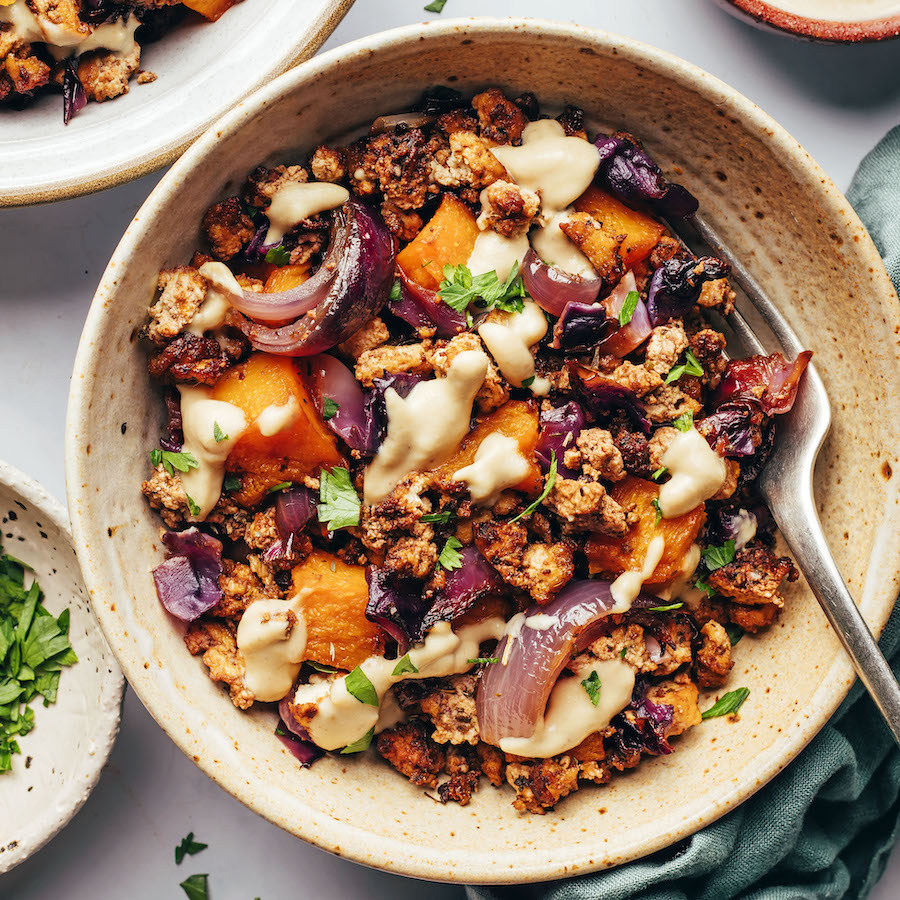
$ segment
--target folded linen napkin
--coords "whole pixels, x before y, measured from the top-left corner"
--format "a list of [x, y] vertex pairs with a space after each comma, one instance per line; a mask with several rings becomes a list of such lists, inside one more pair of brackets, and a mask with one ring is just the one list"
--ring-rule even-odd
[[[784, 772], [736, 810], [685, 840], [653, 856], [603, 872], [561, 881], [523, 887], [495, 888], [467, 887], [469, 900], [626, 900], [824, 900], [829, 897], [856, 900], [866, 897], [883, 872], [890, 851], [900, 831], [900, 752], [870, 699], [858, 682], [825, 728]], [[900, 290], [900, 129], [898, 125], [863, 159], [847, 194], [883, 256], [894, 285]], [[892, 615], [880, 642], [896, 673], [900, 673], [900, 605]]]

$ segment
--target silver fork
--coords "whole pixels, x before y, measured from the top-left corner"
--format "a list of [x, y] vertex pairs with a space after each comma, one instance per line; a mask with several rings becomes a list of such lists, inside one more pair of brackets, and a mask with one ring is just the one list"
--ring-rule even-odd
[[[805, 370], [792, 411], [778, 417], [774, 449], [756, 484], [795, 560], [849, 656], [858, 675], [881, 712], [896, 741], [900, 745], [900, 687], [845, 583], [830, 551], [819, 518], [814, 497], [813, 476], [816, 458], [830, 426], [831, 416], [828, 396], [813, 363]], [[685, 229], [672, 222], [667, 223], [688, 247], [696, 246], [696, 239], [731, 265], [733, 276], [788, 358], [794, 359], [804, 348], [795, 333], [752, 275], [705, 220], [695, 215], [686, 223], [696, 235], [684, 234]], [[728, 322], [737, 338], [752, 354], [764, 354], [768, 352], [745, 317], [736, 309], [728, 316]]]

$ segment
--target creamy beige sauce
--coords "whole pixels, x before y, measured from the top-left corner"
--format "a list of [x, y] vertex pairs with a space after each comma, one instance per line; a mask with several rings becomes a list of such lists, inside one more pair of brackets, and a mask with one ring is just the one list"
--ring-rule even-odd
[[668, 469], [670, 479], [661, 486], [659, 496], [659, 509], [663, 517], [671, 518], [683, 515], [717, 493], [725, 483], [727, 472], [724, 460], [715, 453], [704, 438], [694, 427], [685, 433], [679, 431], [661, 458], [661, 464]]
[[564, 210], [553, 215], [547, 222], [545, 226], [535, 230], [531, 237], [531, 243], [535, 251], [544, 263], [558, 267], [570, 274], [589, 279], [596, 278], [596, 271], [588, 259], [566, 235], [559, 226], [568, 219], [571, 210]]
[[[192, 454], [199, 466], [179, 475], [185, 491], [199, 509], [199, 513], [188, 516], [188, 521], [196, 522], [203, 521], [215, 506], [221, 493], [226, 458], [248, 426], [242, 410], [227, 402], [211, 399], [211, 389], [206, 387], [179, 385], [184, 436], [184, 452]], [[226, 437], [220, 441], [215, 440], [215, 424]]]
[[683, 599], [681, 595], [687, 589], [692, 582], [692, 577], [696, 570], [701, 558], [701, 547], [697, 544], [693, 544], [683, 559], [676, 574], [668, 583], [653, 589], [653, 593], [666, 603], [673, 602], [676, 598]]
[[466, 264], [473, 276], [484, 274], [493, 271], [501, 281], [505, 281], [512, 270], [513, 266], [521, 261], [529, 249], [528, 237], [524, 234], [508, 238], [501, 235], [492, 230], [484, 230], [477, 237], [472, 252]]
[[21, 40], [28, 42], [44, 42], [56, 60], [101, 49], [123, 54], [131, 52], [135, 46], [134, 34], [140, 22], [133, 14], [128, 17], [93, 27], [84, 24], [83, 30], [75, 31], [35, 15], [23, 0], [18, 0], [11, 5], [0, 5], [0, 22], [11, 23]]
[[540, 307], [532, 301], [525, 301], [523, 311], [519, 313], [505, 313], [500, 320], [487, 321], [478, 327], [478, 333], [506, 380], [516, 386], [523, 386], [523, 381], [533, 378], [529, 388], [535, 395], [543, 396], [549, 393], [550, 384], [547, 379], [535, 376], [534, 360], [530, 348], [542, 339], [548, 328], [548, 323]]
[[[595, 732], [605, 728], [613, 717], [630, 703], [635, 681], [635, 671], [629, 664], [620, 659], [594, 661], [580, 669], [576, 674], [560, 678], [552, 689], [545, 712], [532, 736], [523, 738], [503, 738], [499, 744], [502, 751], [526, 757], [545, 758], [555, 756], [575, 747]], [[589, 677], [595, 671], [600, 680], [598, 703], [596, 707], [581, 682]]]
[[272, 404], [268, 406], [257, 416], [255, 423], [261, 435], [265, 437], [270, 437], [290, 427], [297, 419], [301, 412], [300, 406], [295, 396], [291, 395], [287, 402], [281, 405]]
[[185, 330], [201, 336], [206, 332], [220, 328], [224, 325], [226, 316], [235, 299], [240, 299], [243, 295], [243, 290], [228, 267], [223, 262], [205, 262], [198, 271], [207, 280], [207, 288], [205, 298], [194, 317]]
[[615, 602], [614, 611], [619, 614], [629, 610], [643, 587], [643, 583], [652, 575], [663, 555], [665, 548], [665, 541], [661, 535], [657, 535], [649, 542], [642, 565], [640, 570], [633, 570], [627, 571], [617, 577], [612, 583], [610, 589]]
[[860, 22], [900, 14], [900, 4], [895, 0], [768, 0], [772, 5], [787, 12], [797, 15], [820, 20], [848, 22]]
[[287, 600], [277, 599], [262, 599], [252, 602], [244, 612], [237, 629], [237, 644], [245, 663], [244, 683], [258, 701], [273, 702], [281, 700], [290, 690], [298, 674], [305, 655], [307, 640], [306, 623], [300, 607], [300, 595]]
[[318, 213], [341, 206], [349, 199], [349, 190], [339, 185], [322, 182], [301, 183], [289, 182], [278, 189], [272, 197], [270, 205], [265, 212], [270, 224], [265, 240], [267, 244], [279, 243], [287, 233], [302, 221]]
[[557, 617], [542, 613], [538, 613], [524, 618], [523, 626], [533, 630], [544, 631], [559, 624]]
[[469, 429], [473, 401], [486, 376], [488, 364], [488, 357], [480, 349], [460, 352], [452, 361], [445, 377], [422, 382], [416, 385], [406, 398], [401, 398], [392, 387], [384, 393], [388, 422], [386, 437], [374, 459], [365, 472], [364, 486], [365, 502], [371, 504], [383, 500], [404, 477], [413, 471], [426, 471], [450, 458]]
[[[449, 622], [438, 622], [426, 636], [425, 640], [412, 646], [409, 651], [409, 658], [418, 671], [395, 676], [393, 671], [398, 662], [378, 656], [369, 657], [360, 666], [376, 691], [380, 707], [361, 702], [346, 689], [346, 676], [313, 676], [308, 684], [298, 686], [293, 702], [298, 706], [313, 704], [318, 708], [315, 716], [302, 720], [313, 742], [328, 751], [343, 748], [362, 738], [368, 731], [381, 723], [380, 706], [390, 688], [397, 682], [408, 679], [443, 677], [468, 671], [473, 666], [468, 660], [478, 657], [481, 643], [489, 639], [500, 640], [506, 624], [501, 617], [492, 617], [465, 627], [454, 633]], [[395, 714], [389, 709], [384, 721], [389, 721]]]
[[738, 510], [739, 523], [735, 539], [735, 547], [738, 551], [742, 549], [756, 536], [757, 528], [757, 521], [756, 516], [742, 508]]
[[457, 471], [453, 476], [453, 480], [466, 482], [472, 499], [477, 505], [492, 506], [496, 503], [502, 491], [519, 483], [529, 474], [530, 466], [527, 460], [520, 454], [518, 444], [513, 438], [495, 432], [487, 435], [478, 447], [472, 464]]

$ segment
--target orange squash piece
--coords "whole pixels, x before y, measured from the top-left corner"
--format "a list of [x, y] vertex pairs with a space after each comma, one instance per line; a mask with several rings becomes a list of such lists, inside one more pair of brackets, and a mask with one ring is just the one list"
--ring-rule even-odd
[[592, 185], [573, 204], [577, 211], [587, 213], [597, 220], [607, 232], [613, 235], [625, 234], [626, 238], [620, 250], [625, 268], [630, 269], [646, 258], [656, 245], [665, 230], [664, 226], [646, 214], [627, 207], [616, 198]]
[[684, 558], [707, 519], [703, 503], [681, 516], [661, 519], [656, 525], [656, 509], [651, 502], [659, 497], [659, 487], [656, 483], [628, 475], [611, 489], [610, 496], [626, 508], [632, 506], [639, 519], [624, 537], [619, 538], [598, 534], [590, 536], [585, 548], [591, 574], [606, 573], [617, 575], [629, 570], [640, 570], [650, 541], [659, 534], [665, 539], [665, 548], [662, 558], [646, 584], [653, 585], [664, 583], [677, 575]]
[[225, 12], [240, 0], [182, 0], [184, 6], [197, 12], [210, 21], [214, 21], [221, 17]]
[[270, 275], [266, 278], [263, 290], [266, 293], [277, 293], [291, 290], [306, 281], [309, 277], [309, 263], [305, 263], [298, 265], [290, 265], [274, 268]]
[[[321, 467], [341, 464], [342, 460], [335, 438], [319, 415], [294, 361], [288, 358], [256, 352], [245, 362], [227, 372], [213, 388], [212, 398], [234, 404], [242, 410], [250, 426], [231, 451], [226, 462], [226, 470], [240, 476], [242, 487], [233, 497], [238, 503], [248, 506], [258, 503], [270, 487], [285, 481], [299, 481], [306, 475], [317, 474]], [[254, 421], [268, 406], [283, 406], [291, 397], [295, 398], [300, 410], [293, 424], [271, 436], [263, 436]]]
[[496, 432], [516, 440], [521, 456], [530, 461], [529, 474], [514, 488], [530, 495], [539, 494], [543, 485], [542, 473], [533, 456], [538, 440], [538, 407], [534, 401], [509, 401], [488, 416], [464, 438], [458, 450], [449, 460], [434, 470], [439, 479], [450, 481], [455, 472], [473, 463], [475, 455], [481, 443], [489, 434]]
[[464, 203], [452, 194], [447, 193], [433, 216], [414, 239], [397, 256], [397, 263], [409, 279], [430, 290], [437, 291], [443, 278], [444, 265], [458, 265], [466, 263], [471, 253], [479, 232], [474, 215]]
[[292, 570], [293, 591], [299, 598], [307, 629], [307, 643], [305, 660], [350, 671], [371, 655], [383, 652], [383, 633], [377, 625], [366, 618], [365, 613], [368, 600], [368, 589], [364, 566], [349, 565], [330, 553], [316, 550], [302, 563]]

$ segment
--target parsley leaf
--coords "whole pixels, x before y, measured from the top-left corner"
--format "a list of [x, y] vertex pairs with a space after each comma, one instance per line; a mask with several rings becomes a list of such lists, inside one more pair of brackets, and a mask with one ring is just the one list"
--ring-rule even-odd
[[392, 285], [389, 294], [389, 299], [394, 302], [400, 301], [402, 295], [401, 288], [401, 284], [399, 280], [395, 280]]
[[233, 492], [241, 490], [241, 482], [239, 478], [231, 473], [225, 476], [223, 483], [223, 487], [226, 491]]
[[735, 544], [734, 540], [728, 540], [720, 547], [707, 547], [701, 550], [701, 555], [708, 571], [712, 572], [732, 562], [735, 556]]
[[625, 659], [627, 654], [627, 647], [622, 647], [619, 654], [620, 659]]
[[505, 282], [500, 282], [495, 270], [474, 277], [466, 265], [453, 266], [445, 265], [443, 271], [443, 280], [438, 288], [442, 301], [458, 312], [466, 312], [471, 304], [481, 311], [496, 308], [509, 312], [521, 312], [524, 308], [524, 299], [527, 295], [518, 270], [518, 264], [514, 264]]
[[584, 680], [580, 682], [592, 703], [595, 707], [598, 705], [601, 686], [601, 681], [596, 671], [592, 671], [590, 675]]
[[343, 748], [340, 752], [342, 754], [350, 754], [365, 751], [371, 744], [374, 734], [374, 725], [364, 736]]
[[446, 4], [447, 0], [431, 0], [424, 8], [425, 11], [440, 13], [442, 12]]
[[399, 659], [392, 672], [392, 676], [397, 677], [409, 673], [418, 673], [418, 669], [412, 662], [408, 653]]
[[196, 503], [191, 496], [186, 494], [190, 515], [195, 517], [200, 515], [201, 511], [200, 507]]
[[340, 408], [339, 404], [333, 399], [329, 397], [324, 397], [323, 404], [322, 416], [325, 421], [328, 421], [336, 415]]
[[726, 633], [727, 633], [732, 647], [736, 645], [742, 638], [745, 632], [741, 627], [733, 623], [728, 623], [725, 627]]
[[672, 424], [678, 430], [682, 432], [689, 432], [693, 427], [693, 415], [689, 410], [675, 419]]
[[190, 832], [187, 836], [182, 839], [180, 844], [175, 849], [175, 858], [176, 864], [180, 865], [186, 855], [195, 855], [208, 847], [208, 844], [194, 841], [194, 833]]
[[477, 658], [471, 658], [467, 660], [468, 664], [475, 665], [481, 665], [494, 664], [499, 662], [499, 657], [479, 657]]
[[268, 250], [265, 256], [265, 261], [278, 267], [282, 267], [289, 264], [291, 251], [279, 245]]
[[684, 606], [683, 601], [679, 601], [671, 604], [648, 608], [648, 611], [657, 612], [665, 612], [675, 610], [680, 608]]
[[338, 669], [328, 665], [319, 663], [311, 660], [306, 660], [306, 663], [317, 672], [327, 674], [334, 674], [338, 672]]
[[658, 481], [668, 470], [667, 466], [662, 466], [652, 473], [651, 477], [654, 481]]
[[530, 387], [534, 382], [536, 377], [535, 373], [531, 375], [521, 381], [521, 387], [525, 388]]
[[749, 688], [743, 687], [727, 693], [718, 700], [713, 706], [702, 712], [701, 716], [703, 720], [734, 714], [738, 711], [748, 697], [750, 692]]
[[192, 454], [183, 451], [178, 452], [156, 449], [150, 451], [151, 463], [155, 466], [162, 464], [164, 468], [170, 475], [174, 475], [174, 470], [185, 473], [192, 469], [199, 468], [199, 464]]
[[658, 498], [651, 499], [651, 505], [655, 510], [655, 514], [654, 527], [658, 526], [661, 520], [662, 516], [661, 510], [659, 504]]
[[618, 322], [620, 326], [624, 326], [630, 323], [635, 311], [640, 298], [638, 291], [630, 291], [626, 296], [618, 315]]
[[705, 591], [708, 597], [712, 597], [716, 595], [716, 590], [708, 584], [701, 578], [696, 581], [694, 585], [695, 588]]
[[275, 493], [289, 488], [293, 485], [293, 481], [283, 481], [269, 487], [266, 490], [267, 493]]
[[196, 874], [190, 876], [184, 881], [179, 885], [190, 900], [208, 900], [208, 874]]
[[373, 684], [363, 670], [358, 665], [345, 677], [345, 685], [348, 692], [360, 702], [375, 707], [379, 707], [379, 701], [377, 693]]
[[445, 525], [449, 522], [453, 515], [451, 511], [447, 510], [442, 512], [423, 515], [420, 520], [422, 523], [437, 524]]
[[685, 374], [697, 376], [702, 376], [704, 371], [699, 362], [691, 351], [687, 350], [685, 356], [686, 362], [671, 369], [663, 383], [667, 385], [678, 380]]
[[457, 538], [451, 535], [447, 540], [440, 554], [438, 561], [438, 566], [448, 570], [458, 569], [462, 567], [462, 558], [459, 552], [462, 546], [461, 541]]
[[557, 475], [557, 461], [554, 450], [551, 450], [551, 462], [544, 488], [539, 497], [522, 512], [509, 521], [514, 522], [524, 517], [528, 517], [536, 511], [538, 507], [549, 494], [555, 483]]
[[229, 436], [223, 433], [222, 429], [216, 420], [214, 423], [213, 435], [216, 442], [219, 443], [223, 441], [228, 440]]
[[329, 530], [333, 532], [346, 527], [357, 526], [360, 521], [360, 500], [351, 482], [348, 470], [342, 467], [334, 467], [330, 473], [323, 469], [320, 476], [320, 495], [318, 509], [318, 521], [327, 523]]

